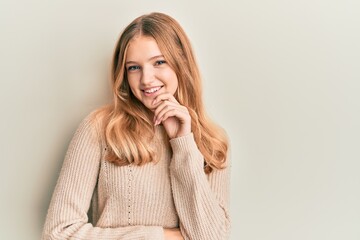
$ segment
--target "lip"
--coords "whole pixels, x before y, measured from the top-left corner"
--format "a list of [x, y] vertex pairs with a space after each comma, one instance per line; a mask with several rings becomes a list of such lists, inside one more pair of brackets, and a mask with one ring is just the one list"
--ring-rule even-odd
[[[157, 94], [158, 94], [158, 92], [162, 89], [163, 85], [161, 86], [155, 86], [147, 88], [141, 89], [141, 90], [145, 96], [153, 96]], [[151, 93], [144, 92], [147, 90], [153, 89], [154, 88], [160, 88], [156, 91]]]

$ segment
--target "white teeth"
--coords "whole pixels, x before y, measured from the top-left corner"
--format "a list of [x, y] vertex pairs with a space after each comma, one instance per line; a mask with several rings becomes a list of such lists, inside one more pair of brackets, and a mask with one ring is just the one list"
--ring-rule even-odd
[[149, 89], [147, 90], [143, 90], [147, 93], [152, 93], [157, 91], [162, 87], [156, 87], [154, 88]]

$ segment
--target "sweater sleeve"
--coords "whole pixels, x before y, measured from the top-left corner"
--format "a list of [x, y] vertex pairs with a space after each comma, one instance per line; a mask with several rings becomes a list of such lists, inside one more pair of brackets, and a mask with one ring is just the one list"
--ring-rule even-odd
[[71, 141], [65, 157], [55, 189], [51, 199], [44, 226], [41, 240], [62, 240], [66, 239], [87, 240], [95, 240], [104, 239], [108, 240], [123, 239], [149, 239], [153, 240], [164, 239], [163, 226], [131, 226], [112, 228], [106, 228], [94, 227], [88, 220], [87, 213], [89, 209], [93, 192], [97, 182], [99, 171], [101, 155], [101, 145], [95, 125], [90, 115], [82, 121], [75, 133]]
[[170, 142], [173, 152], [172, 162], [170, 166], [171, 180], [175, 205], [180, 219], [180, 229], [184, 239], [199, 240], [205, 239], [218, 240], [229, 239], [230, 229], [229, 204], [230, 170], [230, 164], [224, 169], [219, 170], [215, 169], [207, 176], [204, 171], [204, 159], [195, 142], [193, 132], [187, 135], [177, 138], [171, 139]]

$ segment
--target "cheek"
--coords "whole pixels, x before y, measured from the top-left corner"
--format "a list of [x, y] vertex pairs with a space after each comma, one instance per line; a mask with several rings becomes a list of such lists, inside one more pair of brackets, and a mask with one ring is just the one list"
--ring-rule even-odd
[[139, 99], [140, 95], [140, 94], [137, 87], [132, 84], [131, 85], [129, 81], [129, 87], [132, 94], [138, 99]]
[[178, 82], [178, 80], [176, 74], [173, 70], [169, 70], [169, 71], [164, 72], [163, 76], [163, 80], [164, 78], [168, 86], [171, 86], [173, 88], [177, 88]]
[[135, 93], [135, 92], [138, 88], [138, 82], [136, 78], [137, 77], [132, 76], [130, 77], [128, 77], [128, 83], [130, 88], [133, 93]]
[[175, 73], [174, 74], [172, 78], [172, 86], [174, 89], [174, 91], [176, 91], [178, 87], [178, 79]]

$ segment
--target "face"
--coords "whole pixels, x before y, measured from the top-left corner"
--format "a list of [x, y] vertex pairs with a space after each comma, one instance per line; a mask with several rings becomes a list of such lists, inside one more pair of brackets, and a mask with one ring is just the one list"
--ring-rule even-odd
[[164, 93], [174, 94], [178, 86], [178, 80], [176, 74], [173, 69], [169, 66], [161, 52], [154, 38], [143, 36], [132, 39], [129, 43], [126, 59], [126, 68], [129, 85], [134, 96], [146, 106], [149, 110], [155, 110], [151, 103], [157, 95]]

